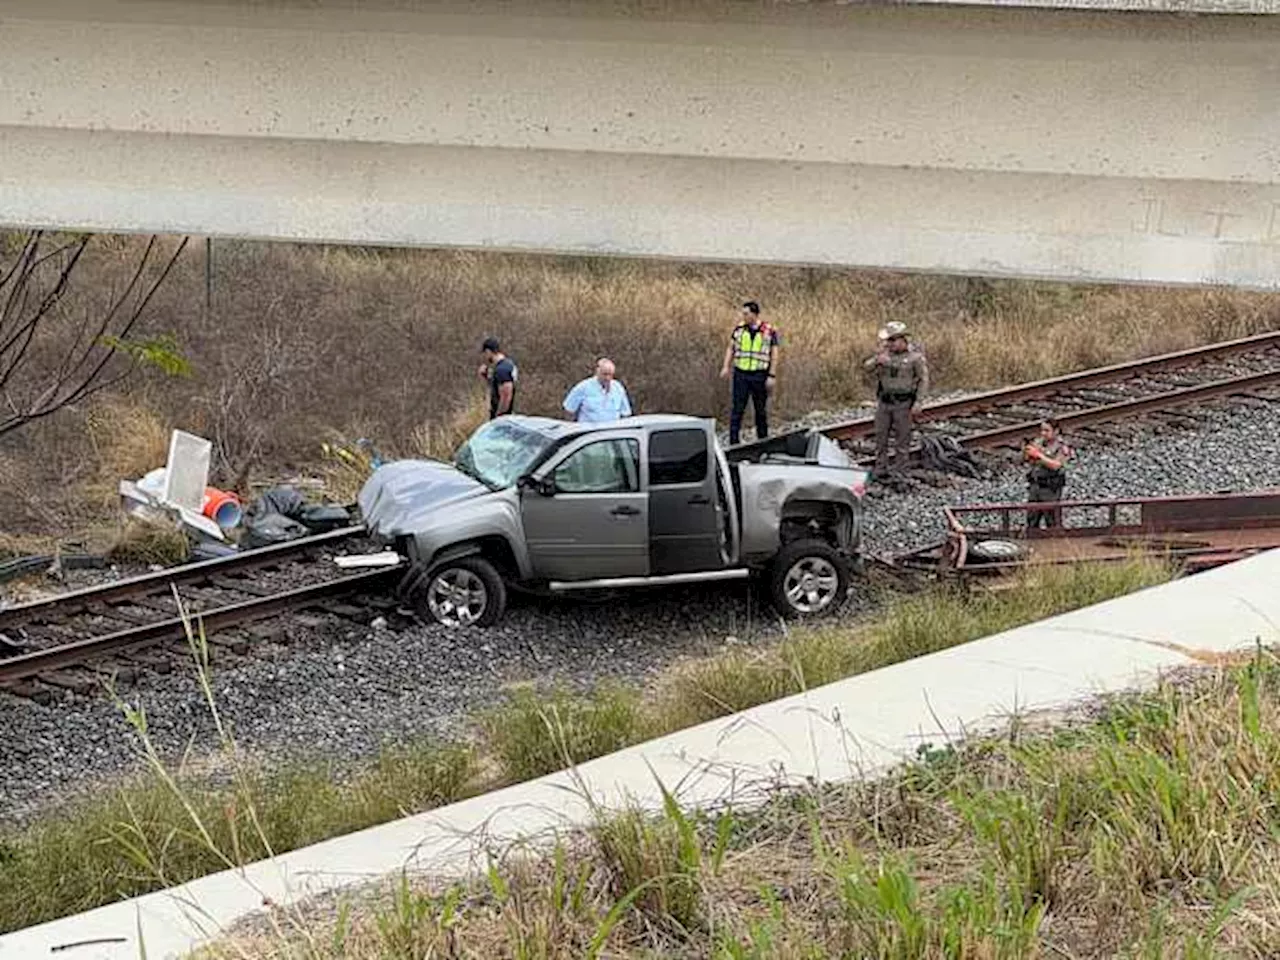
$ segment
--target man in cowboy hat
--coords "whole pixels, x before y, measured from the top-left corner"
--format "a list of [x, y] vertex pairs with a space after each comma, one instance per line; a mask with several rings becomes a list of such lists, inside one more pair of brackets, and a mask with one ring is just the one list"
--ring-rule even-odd
[[901, 471], [908, 465], [912, 412], [928, 389], [928, 371], [924, 353], [908, 341], [909, 331], [904, 323], [895, 321], [886, 325], [877, 353], [864, 362], [864, 369], [874, 382], [877, 402], [875, 417], [876, 456], [875, 474], [882, 477], [888, 472], [888, 447], [891, 434], [895, 445], [895, 469]]

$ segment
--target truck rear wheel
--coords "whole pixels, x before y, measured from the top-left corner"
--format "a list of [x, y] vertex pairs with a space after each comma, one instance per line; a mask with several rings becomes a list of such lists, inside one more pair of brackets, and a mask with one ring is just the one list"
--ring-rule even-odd
[[447, 563], [429, 576], [417, 599], [420, 611], [434, 621], [449, 626], [491, 626], [503, 615], [506, 605], [506, 586], [499, 572], [488, 560], [478, 556], [467, 556]]
[[818, 616], [835, 610], [846, 597], [849, 586], [849, 568], [843, 557], [825, 541], [814, 539], [802, 539], [785, 544], [773, 562], [770, 572], [770, 590], [773, 604], [782, 615], [790, 618]]

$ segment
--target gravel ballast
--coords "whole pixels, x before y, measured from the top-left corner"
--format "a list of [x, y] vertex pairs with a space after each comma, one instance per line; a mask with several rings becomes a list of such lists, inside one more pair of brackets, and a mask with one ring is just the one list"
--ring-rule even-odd
[[[215, 663], [213, 680], [220, 710], [248, 755], [271, 762], [290, 756], [349, 763], [372, 755], [381, 745], [415, 737], [465, 736], [473, 712], [495, 702], [508, 682], [536, 679], [586, 685], [605, 677], [641, 682], [679, 658], [778, 634], [778, 622], [740, 582], [646, 592], [603, 603], [517, 599], [502, 624], [492, 630], [453, 632], [428, 624], [396, 628], [356, 623], [333, 616], [297, 615], [250, 657]], [[1280, 406], [1202, 412], [1203, 428], [1155, 433], [1133, 443], [1095, 448], [1080, 446], [1066, 495], [1080, 499], [1250, 490], [1280, 487]], [[137, 744], [117, 707], [104, 697], [72, 697], [47, 705], [0, 694], [0, 770], [0, 826], [26, 818], [41, 809], [137, 765]], [[1006, 467], [989, 480], [955, 479], [950, 485], [907, 493], [878, 492], [867, 500], [866, 548], [874, 552], [896, 552], [939, 540], [944, 533], [939, 509], [946, 504], [1022, 500], [1026, 491], [1021, 468]], [[145, 706], [150, 733], [166, 753], [174, 755], [189, 744], [212, 746], [212, 724], [191, 670], [177, 670], [167, 675], [147, 675], [120, 690], [125, 700]], [[868, 590], [858, 589], [843, 617], [863, 614], [872, 601]]]

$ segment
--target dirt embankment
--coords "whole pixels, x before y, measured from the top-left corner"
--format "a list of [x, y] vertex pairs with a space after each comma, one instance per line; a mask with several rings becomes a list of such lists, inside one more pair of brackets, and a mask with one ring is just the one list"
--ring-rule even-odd
[[[216, 480], [227, 484], [250, 469], [277, 473], [315, 463], [324, 439], [368, 437], [384, 448], [400, 451], [446, 448], [483, 415], [484, 392], [474, 374], [482, 337], [496, 334], [520, 366], [518, 406], [526, 412], [554, 412], [569, 385], [590, 373], [596, 356], [610, 355], [639, 409], [727, 416], [727, 386], [716, 377], [724, 344], [742, 299], [757, 299], [784, 336], [777, 415], [845, 407], [868, 397], [856, 365], [874, 347], [876, 330], [889, 320], [904, 320], [925, 347], [939, 388], [999, 385], [1256, 332], [1280, 325], [1280, 297], [1229, 292], [1022, 283], [856, 271], [659, 263], [587, 258], [322, 247], [225, 241], [214, 244], [212, 299], [206, 312], [204, 244], [193, 244], [148, 312], [148, 331], [172, 333], [191, 366], [191, 376], [137, 375], [124, 389], [0, 439], [0, 532], [62, 535], [113, 516], [115, 480], [163, 462], [167, 431], [174, 425], [208, 436], [217, 443]], [[106, 238], [84, 265], [65, 307], [71, 311], [125, 282], [140, 238]]]

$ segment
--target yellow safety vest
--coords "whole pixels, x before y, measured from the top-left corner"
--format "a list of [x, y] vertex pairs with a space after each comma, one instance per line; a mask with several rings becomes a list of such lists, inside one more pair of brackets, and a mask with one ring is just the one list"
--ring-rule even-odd
[[770, 363], [772, 333], [768, 333], [762, 324], [753, 335], [749, 327], [744, 325], [734, 343], [734, 367], [747, 372], [751, 372], [768, 369]]

